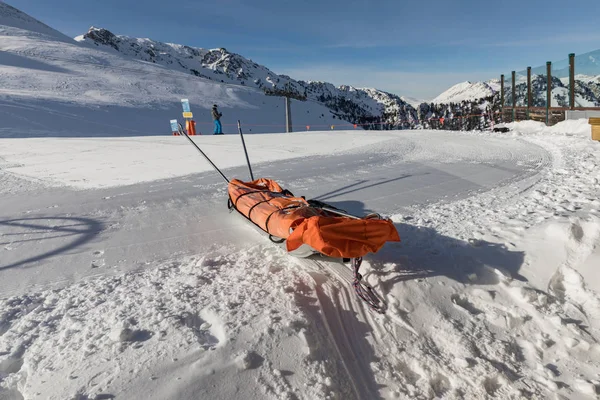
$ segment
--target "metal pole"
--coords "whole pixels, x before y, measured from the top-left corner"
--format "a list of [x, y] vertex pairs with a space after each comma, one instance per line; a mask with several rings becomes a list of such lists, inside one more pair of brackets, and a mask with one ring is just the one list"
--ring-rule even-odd
[[240, 135], [244, 151], [248, 166], [250, 174], [251, 180], [254, 181], [254, 178], [250, 162], [245, 143], [244, 138], [242, 133], [240, 120], [237, 121], [238, 126], [238, 130]]
[[502, 73], [501, 78], [501, 107], [504, 107], [504, 76]]
[[504, 105], [504, 76], [502, 73], [501, 78], [501, 122], [504, 122], [504, 111], [503, 113]]
[[360, 217], [350, 214], [347, 213], [340, 210], [333, 209], [329, 207], [325, 206], [321, 207], [319, 207], [320, 209], [336, 214], [354, 219], [361, 219]]
[[223, 178], [228, 184], [229, 182], [228, 178], [221, 172], [221, 171], [210, 159], [196, 144], [188, 135], [180, 124], [178, 124], [179, 132], [180, 134], [185, 135], [185, 136], [190, 142], [205, 158], [211, 165]]
[[516, 121], [515, 120], [516, 114], [515, 106], [516, 108], [516, 73], [517, 72], [513, 71], [511, 72], [512, 76], [512, 122]]
[[547, 90], [546, 111], [546, 125], [548, 125], [550, 120], [551, 95], [552, 88], [551, 71], [551, 63], [549, 60], [547, 63]]
[[532, 100], [531, 81], [531, 67], [527, 67], [527, 118], [529, 121], [530, 117], [530, 108], [532, 104]]
[[288, 133], [292, 132], [292, 128], [291, 111], [290, 99], [289, 97], [285, 97], [285, 102], [286, 122], [286, 132]]
[[569, 102], [570, 109], [573, 110], [575, 106], [575, 78], [574, 80], [575, 72], [575, 54], [570, 52], [569, 57], [569, 93], [570, 97]]

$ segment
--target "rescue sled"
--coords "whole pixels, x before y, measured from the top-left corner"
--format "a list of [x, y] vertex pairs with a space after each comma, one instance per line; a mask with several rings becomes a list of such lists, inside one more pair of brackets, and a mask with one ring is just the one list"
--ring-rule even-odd
[[236, 179], [231, 180], [228, 185], [229, 200], [228, 205], [230, 209], [234, 209], [258, 226], [269, 235], [272, 241], [285, 240], [287, 253], [301, 257], [316, 252], [335, 258], [359, 258], [369, 253], [375, 253], [388, 241], [400, 241], [399, 236], [392, 221], [381, 219], [376, 213], [363, 218], [353, 217], [324, 203], [295, 196], [288, 190], [284, 190], [278, 183], [272, 180], [262, 178], [250, 182], [246, 182]]
[[236, 212], [268, 236], [271, 241], [281, 246], [291, 255], [298, 257], [307, 257], [317, 254], [351, 263], [354, 274], [353, 286], [357, 294], [374, 310], [381, 311], [380, 302], [370, 286], [362, 282], [362, 276], [359, 271], [363, 256], [379, 251], [387, 241], [397, 242], [401, 240], [393, 223], [388, 219], [383, 219], [377, 214], [370, 214], [364, 217], [359, 217], [317, 200], [307, 200], [304, 196], [298, 197], [288, 190], [284, 189], [274, 180], [262, 178], [254, 179], [239, 122], [238, 126], [252, 180], [247, 182], [237, 179], [229, 180], [188, 136], [182, 132], [228, 183], [228, 209]]

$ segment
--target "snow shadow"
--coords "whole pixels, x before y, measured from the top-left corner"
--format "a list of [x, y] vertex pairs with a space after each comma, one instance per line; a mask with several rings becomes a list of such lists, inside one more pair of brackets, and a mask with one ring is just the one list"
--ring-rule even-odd
[[347, 201], [338, 201], [334, 202], [328, 201], [327, 203], [337, 208], [349, 213], [353, 215], [361, 216], [369, 214], [372, 211], [365, 210], [363, 202], [358, 201], [351, 200]]
[[[136, 108], [125, 105], [110, 105], [99, 103], [78, 104], [73, 102], [53, 100], [29, 99], [25, 100], [11, 99], [2, 99], [0, 103], [0, 113], [2, 120], [0, 128], [0, 138], [70, 137], [93, 137], [97, 138], [108, 137], [165, 136], [171, 136], [168, 120], [175, 116], [180, 114], [180, 110], [173, 106], [163, 109], [158, 105], [153, 105], [157, 108]], [[93, 102], [93, 98], [88, 101]]]
[[[496, 284], [504, 277], [521, 280], [527, 280], [518, 273], [524, 261], [525, 252], [509, 250], [504, 244], [477, 240], [467, 242], [454, 238], [442, 235], [432, 228], [414, 226], [406, 223], [395, 223], [401, 238], [401, 243], [387, 243], [378, 253], [365, 256], [372, 268], [371, 273], [378, 276], [383, 284], [384, 290], [388, 291], [397, 283], [408, 280], [442, 275], [464, 284], [476, 284], [491, 285]], [[395, 265], [395, 269], [390, 271], [390, 264]], [[386, 275], [393, 275], [387, 280]]]
[[385, 386], [377, 383], [370, 363], [379, 361], [367, 337], [373, 337], [372, 326], [363, 322], [358, 318], [356, 310], [347, 310], [340, 302], [343, 295], [337, 288], [332, 288], [333, 292], [327, 294], [324, 287], [329, 279], [318, 273], [310, 273], [315, 282], [314, 290], [303, 283], [299, 282], [295, 292], [295, 301], [308, 319], [309, 329], [299, 322], [291, 327], [303, 331], [310, 352], [309, 359], [316, 361], [323, 362], [328, 375], [337, 377], [334, 384], [330, 389], [345, 399], [381, 399], [379, 392]]
[[59, 67], [26, 57], [13, 53], [5, 52], [0, 53], [0, 63], [4, 66], [20, 68], [37, 70], [49, 72], [73, 74], [73, 72], [63, 68]]
[[[66, 217], [32, 217], [7, 220], [0, 220], [0, 234], [0, 246], [10, 247], [16, 245], [15, 252], [24, 244], [34, 242], [35, 248], [42, 248], [40, 254], [32, 255], [28, 252], [22, 252], [25, 258], [6, 264], [0, 263], [0, 271], [23, 266], [61, 254], [66, 253], [83, 245], [91, 240], [104, 229], [104, 225], [99, 221], [88, 218]], [[65, 244], [66, 238], [74, 239]]]
[[361, 187], [361, 185], [370, 181], [368, 180], [361, 180], [326, 193], [322, 195], [315, 197], [316, 200], [324, 201], [334, 197], [340, 196], [356, 192], [363, 190], [372, 188], [390, 183], [407, 178], [412, 177], [412, 174], [406, 174], [398, 177], [379, 181]]
[[[443, 235], [432, 228], [416, 226], [406, 223], [394, 223], [401, 239], [401, 243], [387, 243], [377, 254], [369, 254], [364, 258], [370, 262], [373, 269], [373, 274], [381, 276], [383, 281], [385, 265], [391, 263], [396, 264], [400, 275], [387, 282], [389, 286], [400, 281], [443, 275], [462, 283], [469, 284], [497, 284], [502, 275], [519, 280], [526, 280], [519, 272], [525, 257], [524, 252], [511, 250], [504, 245], [481, 240], [465, 241]], [[360, 201], [339, 201], [327, 203], [355, 215], [363, 216], [373, 212]]]

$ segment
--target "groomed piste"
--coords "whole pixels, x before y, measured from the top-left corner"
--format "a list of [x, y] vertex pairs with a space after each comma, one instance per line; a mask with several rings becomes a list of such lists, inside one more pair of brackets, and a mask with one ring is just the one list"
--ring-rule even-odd
[[379, 251], [386, 242], [400, 242], [400, 237], [392, 221], [388, 219], [383, 219], [378, 213], [372, 213], [362, 217], [356, 216], [318, 200], [307, 200], [304, 196], [298, 197], [288, 190], [282, 188], [275, 180], [264, 178], [254, 179], [239, 120], [238, 129], [252, 180], [248, 182], [237, 179], [229, 180], [223, 173], [189, 136], [179, 124], [179, 133], [187, 138], [190, 142], [214, 168], [228, 184], [228, 209], [236, 211], [268, 235], [273, 243], [283, 245], [289, 254], [299, 257], [308, 257], [312, 255], [319, 255], [350, 262], [354, 273], [353, 286], [358, 296], [362, 299], [375, 311], [384, 312], [381, 301], [370, 286], [362, 282], [362, 276], [359, 271], [363, 256]]

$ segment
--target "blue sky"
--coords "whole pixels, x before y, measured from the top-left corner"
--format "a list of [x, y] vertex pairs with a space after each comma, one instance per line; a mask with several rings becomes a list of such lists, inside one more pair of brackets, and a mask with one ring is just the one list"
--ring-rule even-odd
[[322, 0], [251, 0], [175, 1], [153, 0], [8, 0], [7, 2], [71, 37], [82, 34], [91, 26], [107, 28], [114, 33], [206, 48], [224, 47], [266, 66], [277, 73], [289, 75], [296, 79], [319, 80], [362, 87], [374, 87], [394, 93], [429, 100], [459, 81], [495, 78], [504, 73], [563, 59], [571, 52], [579, 54], [600, 48], [600, 26], [598, 12], [598, 0], [543, 1], [535, 0], [505, 0], [498, 2], [475, 0], [384, 1]]

